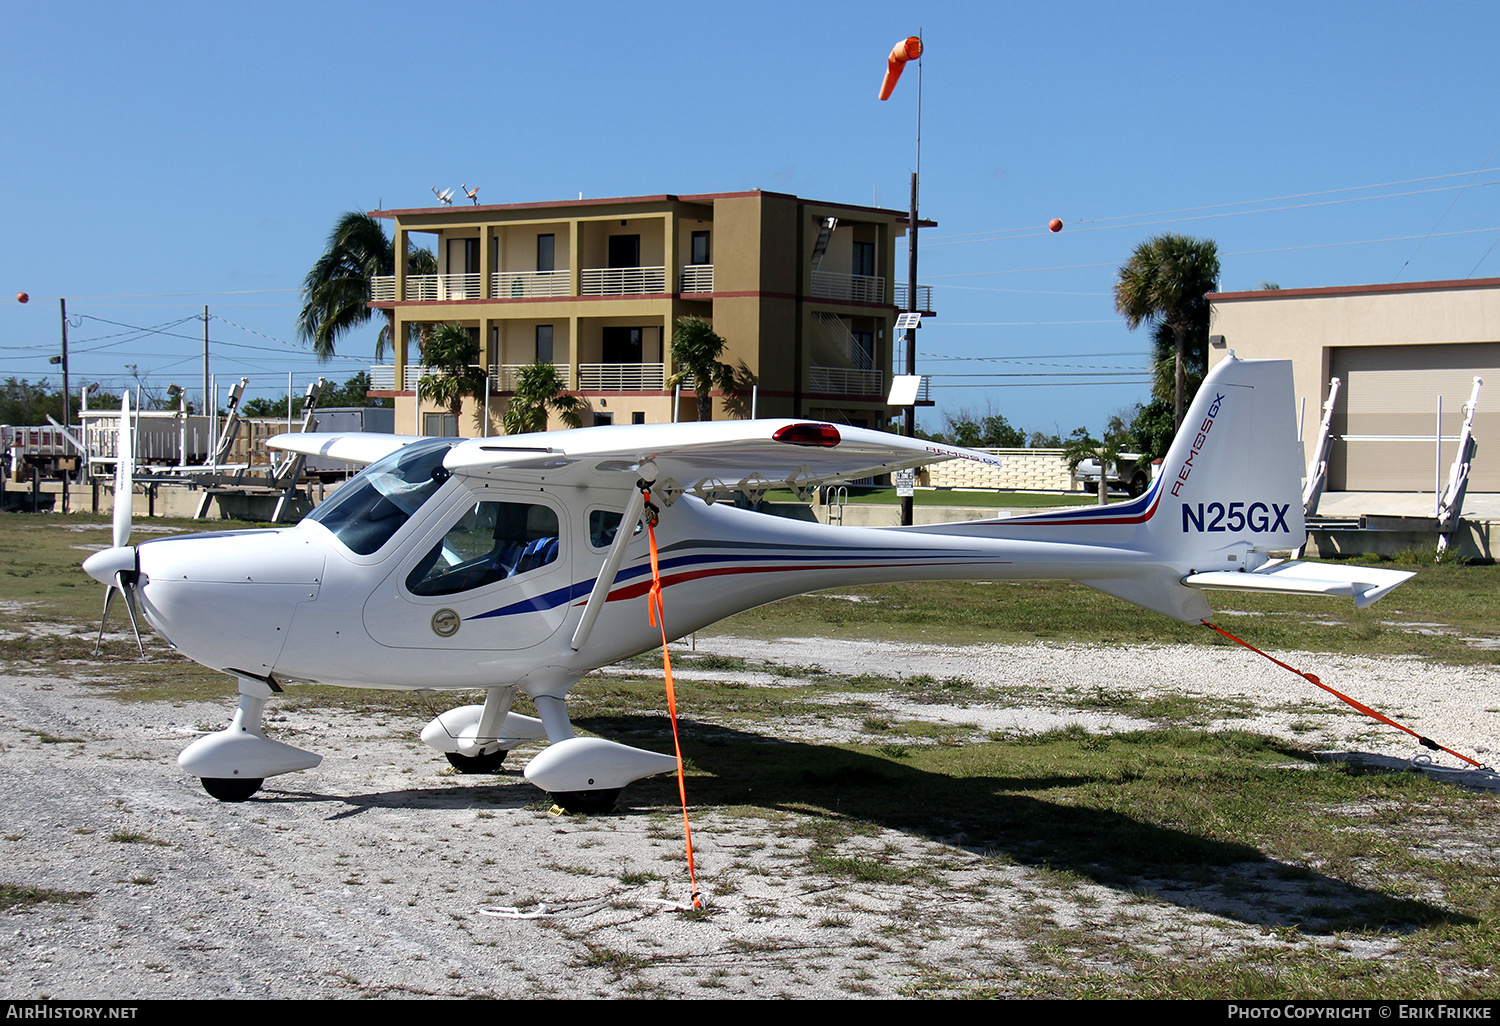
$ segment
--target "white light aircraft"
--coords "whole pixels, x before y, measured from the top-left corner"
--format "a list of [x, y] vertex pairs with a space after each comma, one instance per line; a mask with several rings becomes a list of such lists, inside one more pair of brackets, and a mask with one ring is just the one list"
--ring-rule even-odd
[[[633, 780], [675, 768], [674, 758], [599, 738], [574, 736], [567, 709], [568, 692], [587, 672], [659, 646], [661, 633], [648, 622], [646, 594], [652, 582], [644, 517], [655, 516], [668, 636], [681, 637], [749, 607], [813, 590], [920, 579], [1059, 579], [1075, 581], [1187, 623], [1210, 616], [1203, 589], [1222, 588], [1349, 596], [1363, 608], [1411, 576], [1386, 569], [1273, 560], [1305, 542], [1289, 363], [1237, 360], [1230, 355], [1205, 380], [1151, 490], [1130, 502], [994, 520], [902, 528], [833, 527], [765, 515], [719, 500], [785, 486], [804, 494], [813, 486], [951, 459], [997, 462], [991, 455], [879, 432], [795, 419], [601, 427], [467, 440], [364, 434], [280, 435], [272, 446], [369, 465], [296, 527], [163, 538], [129, 545], [129, 502], [117, 502], [114, 546], [85, 560], [86, 572], [115, 591], [181, 653], [238, 679], [240, 699], [230, 726], [189, 744], [178, 763], [220, 801], [244, 801], [271, 776], [314, 767], [321, 757], [262, 735], [263, 705], [288, 682], [389, 689], [486, 690], [485, 702], [443, 712], [424, 729], [421, 738], [465, 772], [496, 772], [511, 748], [544, 737], [550, 744], [525, 767], [525, 776], [569, 810], [605, 810]], [[129, 494], [129, 440], [123, 439], [117, 495]], [[531, 698], [537, 718], [510, 711], [517, 690]]]

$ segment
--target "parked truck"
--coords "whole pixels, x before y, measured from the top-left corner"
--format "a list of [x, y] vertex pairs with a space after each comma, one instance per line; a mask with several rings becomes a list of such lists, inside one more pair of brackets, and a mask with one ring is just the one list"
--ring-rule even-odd
[[[1150, 485], [1151, 469], [1149, 465], [1141, 461], [1141, 453], [1121, 453], [1118, 462], [1108, 467], [1107, 488], [1126, 491], [1132, 498], [1144, 493]], [[1100, 465], [1098, 459], [1084, 459], [1076, 468], [1074, 475], [1085, 491], [1097, 491], [1100, 474]]]

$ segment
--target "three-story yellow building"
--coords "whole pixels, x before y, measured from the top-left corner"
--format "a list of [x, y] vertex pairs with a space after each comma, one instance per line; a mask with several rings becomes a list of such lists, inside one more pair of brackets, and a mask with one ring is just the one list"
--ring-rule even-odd
[[[696, 419], [697, 400], [691, 389], [672, 389], [671, 334], [679, 317], [704, 317], [728, 343], [721, 360], [736, 369], [741, 386], [733, 395], [713, 395], [713, 418], [796, 416], [878, 428], [887, 427], [896, 312], [907, 307], [906, 282], [896, 283], [895, 241], [906, 233], [905, 212], [807, 200], [781, 193], [752, 191], [373, 211], [371, 216], [393, 220], [397, 272], [373, 281], [373, 308], [390, 311], [397, 345], [394, 365], [372, 368], [372, 392], [394, 397], [398, 433], [496, 435], [519, 368], [538, 360], [555, 364], [568, 389], [589, 404], [584, 424], [656, 423]], [[414, 341], [422, 326], [447, 323], [464, 326], [480, 341], [490, 392], [468, 400], [456, 422], [450, 412], [417, 401], [416, 382], [423, 372]], [[429, 247], [438, 259], [438, 274], [416, 275], [407, 272], [407, 255], [415, 244]], [[930, 312], [929, 290], [919, 286], [917, 308]]]

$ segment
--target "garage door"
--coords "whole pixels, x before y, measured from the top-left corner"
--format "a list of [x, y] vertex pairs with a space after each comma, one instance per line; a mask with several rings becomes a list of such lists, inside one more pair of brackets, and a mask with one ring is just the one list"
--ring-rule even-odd
[[1500, 491], [1500, 342], [1395, 346], [1341, 347], [1330, 350], [1331, 373], [1343, 382], [1331, 430], [1340, 439], [1331, 447], [1329, 490], [1366, 491], [1433, 491], [1438, 474], [1444, 482], [1458, 443], [1444, 440], [1439, 454], [1434, 442], [1440, 396], [1444, 438], [1458, 435], [1475, 375], [1484, 378], [1488, 392], [1482, 390], [1474, 429], [1479, 448], [1469, 485], [1472, 491]]

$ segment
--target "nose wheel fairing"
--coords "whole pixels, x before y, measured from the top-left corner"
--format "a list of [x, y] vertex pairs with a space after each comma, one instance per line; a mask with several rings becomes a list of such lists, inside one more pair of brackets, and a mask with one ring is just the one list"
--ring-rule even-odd
[[267, 683], [253, 678], [239, 677], [240, 700], [229, 727], [193, 741], [179, 756], [178, 763], [183, 770], [202, 779], [209, 794], [224, 801], [243, 801], [256, 791], [265, 778], [315, 767], [321, 763], [322, 756], [264, 737], [261, 724], [265, 703], [274, 692]]

